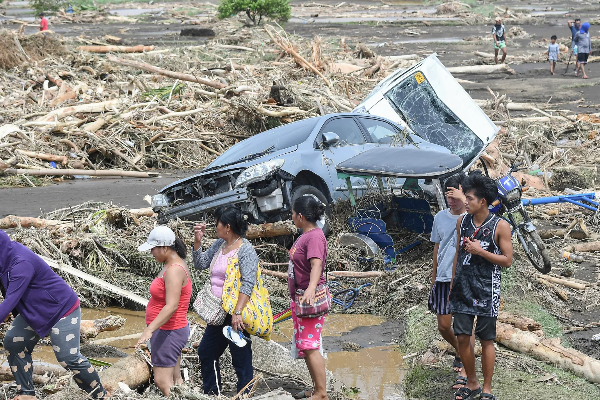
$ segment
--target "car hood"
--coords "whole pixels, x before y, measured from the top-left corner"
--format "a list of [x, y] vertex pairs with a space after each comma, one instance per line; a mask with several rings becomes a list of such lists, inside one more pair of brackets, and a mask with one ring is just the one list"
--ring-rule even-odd
[[289, 153], [297, 150], [298, 146], [294, 146], [271, 153], [269, 153], [260, 157], [244, 161], [230, 165], [214, 167], [215, 168], [206, 168], [197, 174], [181, 179], [170, 184], [161, 189], [158, 193], [163, 193], [174, 187], [191, 182], [200, 178], [223, 173], [229, 171], [241, 171], [254, 165], [274, 159], [280, 158]]

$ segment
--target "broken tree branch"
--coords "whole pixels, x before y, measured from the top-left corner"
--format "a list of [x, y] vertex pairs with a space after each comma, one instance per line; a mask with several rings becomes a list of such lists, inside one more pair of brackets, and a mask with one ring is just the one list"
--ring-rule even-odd
[[108, 54], [107, 59], [112, 62], [122, 65], [131, 67], [155, 73], [172, 78], [192, 82], [198, 83], [218, 89], [224, 89], [227, 85], [219, 82], [211, 81], [193, 76], [188, 74], [171, 71], [160, 68], [144, 62], [124, 59], [116, 57]]
[[120, 46], [116, 45], [102, 46], [89, 45], [91, 46], [80, 46], [78, 50], [95, 53], [107, 53], [111, 52], [118, 53], [141, 53], [150, 51], [154, 50], [154, 46], [146, 46], [142, 45], [132, 46]]

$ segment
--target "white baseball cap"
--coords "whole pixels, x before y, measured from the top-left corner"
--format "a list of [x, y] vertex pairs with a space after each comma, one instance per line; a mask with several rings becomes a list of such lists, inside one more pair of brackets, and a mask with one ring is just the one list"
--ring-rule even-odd
[[148, 251], [155, 247], [164, 246], [172, 246], [175, 242], [176, 237], [173, 231], [169, 227], [165, 226], [156, 226], [150, 233], [147, 239], [147, 241], [138, 247], [138, 250], [142, 252]]

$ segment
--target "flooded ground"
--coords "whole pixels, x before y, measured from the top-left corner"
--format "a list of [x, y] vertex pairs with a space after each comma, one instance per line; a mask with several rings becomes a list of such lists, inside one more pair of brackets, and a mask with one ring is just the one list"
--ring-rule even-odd
[[[405, 374], [403, 358], [395, 342], [400, 335], [401, 325], [398, 321], [388, 322], [379, 317], [370, 315], [331, 314], [327, 319], [324, 329], [324, 347], [327, 359], [326, 366], [333, 373], [337, 380], [335, 387], [339, 390], [345, 387], [356, 392], [355, 399], [380, 399], [400, 391], [400, 384]], [[127, 319], [125, 326], [115, 331], [101, 333], [89, 343], [112, 346], [127, 354], [132, 354], [138, 339], [137, 334], [141, 333], [145, 327], [145, 311], [131, 311], [118, 308], [107, 308], [102, 310], [82, 309], [82, 319], [92, 319], [103, 318], [109, 315], [121, 315]], [[288, 348], [293, 333], [292, 320], [280, 323], [272, 339]], [[57, 364], [51, 347], [38, 345], [33, 352], [34, 363]], [[86, 346], [82, 345], [82, 353], [88, 357], [111, 363], [118, 361], [118, 357], [102, 357], [86, 350]], [[129, 336], [129, 338], [113, 341], [109, 338]], [[198, 320], [196, 314], [190, 314], [191, 319]]]

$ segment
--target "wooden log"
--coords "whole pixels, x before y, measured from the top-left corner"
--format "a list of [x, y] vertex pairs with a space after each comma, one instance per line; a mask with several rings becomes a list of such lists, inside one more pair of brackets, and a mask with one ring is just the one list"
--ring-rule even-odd
[[572, 252], [591, 252], [600, 251], [600, 241], [595, 241], [593, 242], [581, 243], [565, 247], [565, 251]]
[[145, 307], [147, 306], [148, 300], [136, 294], [111, 284], [99, 278], [93, 276], [75, 268], [55, 261], [43, 256], [39, 256], [51, 267], [65, 273], [76, 276], [104, 290], [111, 292], [135, 302]]
[[540, 331], [542, 328], [541, 324], [534, 320], [530, 318], [519, 316], [514, 315], [506, 312], [500, 311], [498, 317], [498, 321], [503, 323], [512, 325], [517, 328], [524, 331]]
[[536, 359], [543, 361], [569, 371], [594, 383], [600, 383], [600, 361], [592, 358], [576, 350], [562, 347], [560, 338], [555, 338], [549, 339], [537, 336], [535, 333], [520, 330], [511, 325], [500, 322], [498, 322], [496, 327], [497, 333], [496, 341], [512, 350], [520, 352], [531, 356]]
[[21, 175], [19, 174], [34, 176], [69, 176], [78, 175], [101, 176], [116, 176], [125, 177], [148, 178], [156, 177], [160, 174], [153, 172], [123, 171], [124, 170], [96, 170], [74, 169], [12, 169], [10, 168], [3, 171], [8, 175]]
[[50, 122], [61, 119], [68, 116], [78, 113], [98, 113], [107, 111], [117, 106], [121, 103], [121, 99], [114, 99], [102, 102], [86, 104], [75, 106], [66, 107], [54, 110], [42, 117], [36, 120], [36, 122]]
[[128, 340], [139, 339], [143, 333], [139, 332], [141, 333], [137, 333], [123, 336], [115, 337], [111, 337], [99, 339], [94, 340], [89, 342], [91, 344], [103, 345], [109, 343], [111, 343], [122, 340]]
[[293, 235], [297, 233], [297, 228], [289, 221], [287, 222], [266, 223], [261, 225], [250, 225], [246, 235], [247, 239], [252, 239], [272, 237], [282, 236], [289, 235]]
[[511, 74], [513, 75], [517, 73], [506, 64], [497, 64], [493, 65], [486, 65], [466, 66], [450, 67], [446, 69], [452, 74], [494, 74], [500, 73]]
[[562, 285], [571, 288], [581, 290], [585, 290], [587, 286], [586, 284], [581, 283], [566, 279], [562, 278], [560, 278], [548, 275], [542, 275], [544, 276], [539, 275], [541, 276], [536, 276], [550, 282]]
[[142, 45], [132, 46], [126, 46], [112, 45], [106, 46], [90, 45], [88, 46], [80, 46], [78, 50], [87, 52], [98, 53], [141, 53], [150, 51], [154, 50], [154, 46], [146, 46]]
[[94, 121], [89, 123], [82, 126], [82, 129], [89, 132], [94, 133], [99, 130], [103, 126], [112, 119], [112, 116], [107, 116], [105, 117], [100, 117], [98, 118]]
[[30, 151], [19, 149], [15, 150], [21, 154], [31, 158], [35, 158], [47, 161], [61, 162], [60, 163], [65, 166], [68, 162], [68, 156], [62, 156], [50, 154], [42, 153], [37, 153]]
[[303, 110], [296, 107], [282, 107], [280, 111], [275, 111], [269, 110], [259, 106], [254, 109], [260, 113], [272, 117], [282, 117], [299, 114], [305, 114], [309, 112]]
[[563, 290], [558, 288], [557, 286], [552, 283], [542, 278], [538, 277], [537, 280], [538, 282], [552, 290], [560, 299], [564, 301], [568, 301], [569, 298], [567, 293]]
[[136, 354], [123, 358], [108, 368], [99, 372], [101, 382], [105, 389], [110, 393], [116, 392], [119, 388], [119, 382], [126, 384], [129, 388], [134, 389], [144, 384], [149, 382], [151, 375], [151, 369], [147, 362], [140, 354], [136, 353]]
[[150, 72], [157, 73], [161, 75], [176, 79], [192, 82], [203, 84], [218, 89], [226, 88], [225, 84], [196, 77], [192, 75], [181, 73], [171, 71], [156, 67], [150, 64], [139, 61], [122, 59], [108, 54], [107, 59], [112, 62], [122, 65], [140, 69]]
[[[327, 274], [337, 277], [363, 278], [375, 278], [380, 277], [386, 273], [382, 271], [366, 271], [362, 272], [348, 271], [328, 271]], [[284, 279], [288, 279], [288, 274], [284, 272], [273, 271], [264, 268], [260, 270], [266, 275]]]
[[[11, 371], [10, 367], [0, 366], [0, 381], [13, 381], [14, 377]], [[51, 378], [50, 376], [45, 376], [34, 373], [33, 376], [33, 383], [35, 384], [44, 385], [48, 384]]]
[[81, 320], [80, 326], [81, 338], [83, 339], [87, 339], [96, 337], [99, 333], [107, 331], [113, 331], [118, 329], [125, 325], [126, 319], [120, 316], [115, 315], [111, 315], [104, 318], [93, 320]]
[[21, 217], [10, 215], [1, 219], [0, 220], [0, 229], [6, 230], [7, 229], [13, 229], [18, 227], [27, 228], [33, 227], [38, 228], [46, 228], [52, 226], [56, 226], [61, 225], [66, 223], [61, 221], [51, 220], [29, 217]]
[[558, 237], [563, 238], [567, 235], [575, 239], [584, 239], [588, 238], [585, 232], [581, 230], [570, 230], [570, 232], [565, 229], [538, 229], [537, 231], [542, 239], [549, 239], [554, 237]]

